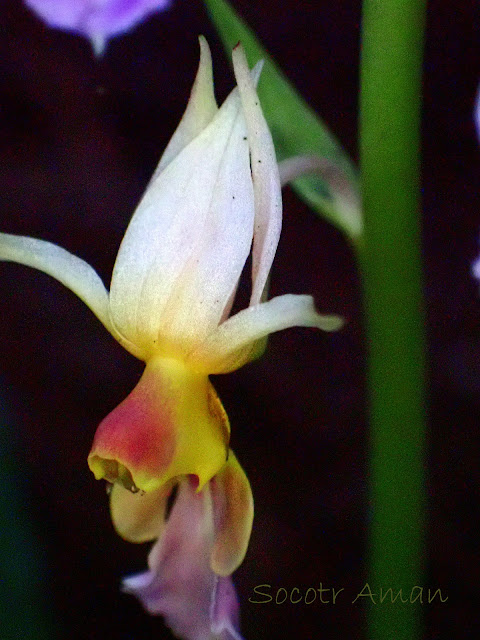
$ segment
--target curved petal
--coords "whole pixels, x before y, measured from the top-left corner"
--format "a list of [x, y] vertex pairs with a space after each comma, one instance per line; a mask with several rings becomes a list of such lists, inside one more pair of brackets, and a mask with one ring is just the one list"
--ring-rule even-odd
[[238, 44], [232, 55], [234, 69], [248, 131], [255, 200], [255, 222], [254, 243], [252, 257], [252, 292], [250, 304], [255, 305], [260, 302], [275, 254], [280, 236], [282, 220], [282, 204], [280, 180], [273, 142], [268, 126], [262, 112], [243, 48]]
[[229, 435], [228, 418], [220, 401], [206, 375], [196, 373], [186, 368], [182, 362], [168, 359], [150, 360], [139, 383], [127, 398], [103, 420], [97, 430], [88, 460], [89, 466], [97, 479], [105, 478], [108, 482], [118, 482], [131, 491], [154, 491], [179, 476], [191, 474], [197, 476], [200, 488], [214, 476], [224, 464], [227, 456]]
[[214, 94], [211, 52], [209, 46], [204, 37], [200, 35], [199, 39], [200, 49], [200, 62], [187, 107], [181, 121], [169, 142], [152, 177], [152, 182], [159, 174], [191, 141], [205, 129], [215, 116], [218, 110]]
[[154, 546], [149, 556], [149, 571], [124, 580], [123, 589], [139, 598], [146, 609], [153, 614], [164, 615], [166, 623], [176, 635], [186, 640], [240, 640], [236, 627], [238, 622], [238, 604], [233, 586], [229, 578], [218, 578], [211, 569], [209, 560], [214, 539], [214, 529], [212, 500], [208, 486], [200, 492], [196, 491], [193, 483], [187, 479], [180, 484], [178, 494], [163, 534]]
[[93, 312], [107, 329], [117, 337], [110, 321], [108, 311], [108, 293], [103, 283], [98, 275], [90, 265], [59, 246], [46, 241], [29, 237], [0, 233], [0, 260], [15, 262], [40, 270], [56, 279], [76, 294]]
[[212, 496], [215, 527], [215, 541], [211, 556], [211, 567], [215, 573], [221, 576], [227, 576], [234, 572], [242, 562], [247, 550], [252, 528], [254, 512], [252, 491], [247, 477], [231, 449], [227, 463], [223, 468], [210, 482], [210, 488]]
[[142, 543], [158, 538], [162, 533], [165, 523], [167, 500], [172, 488], [170, 484], [166, 484], [159, 489], [146, 493], [141, 491], [133, 493], [117, 482], [111, 487], [110, 498], [110, 511], [113, 524], [117, 534], [129, 542]]
[[[238, 279], [249, 251], [251, 236], [248, 219], [253, 202], [247, 143], [244, 139], [244, 125], [237, 92], [233, 92], [208, 126], [169, 163], [148, 188], [131, 221], [121, 245], [113, 273], [110, 297], [112, 316], [117, 327], [130, 341], [153, 353], [162, 348], [165, 354], [171, 339], [181, 353], [193, 336], [207, 335], [218, 321]], [[229, 255], [219, 270], [220, 254], [224, 260], [226, 251]], [[211, 256], [212, 246], [217, 247], [216, 256]], [[163, 315], [168, 305], [168, 322]]]
[[219, 326], [204, 342], [201, 346], [189, 354], [187, 362], [210, 373], [227, 373], [240, 367], [250, 360], [255, 350], [255, 342], [268, 334], [294, 326], [314, 327], [327, 331], [335, 331], [341, 328], [344, 320], [335, 315], [323, 315], [316, 313], [312, 296], [287, 294], [273, 298], [269, 301], [246, 309], [233, 316]]
[[243, 119], [240, 115], [238, 122], [231, 135], [231, 141], [225, 150], [212, 195], [204, 229], [197, 241], [197, 247], [185, 265], [177, 280], [174, 291], [165, 308], [160, 334], [164, 337], [171, 333], [170, 339], [181, 343], [184, 352], [192, 345], [199, 343], [218, 326], [226, 308], [233, 297], [237, 284], [250, 250], [253, 233], [254, 213], [254, 204], [247, 143], [244, 139], [246, 132]]

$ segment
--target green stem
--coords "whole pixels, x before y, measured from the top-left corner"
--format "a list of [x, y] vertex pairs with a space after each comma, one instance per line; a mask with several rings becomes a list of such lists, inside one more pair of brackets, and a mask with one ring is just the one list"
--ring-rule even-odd
[[426, 0], [364, 0], [363, 7], [360, 112], [360, 159], [365, 225], [365, 236], [361, 256], [364, 279], [366, 320], [368, 341], [368, 375], [371, 431], [369, 472], [371, 521], [369, 543], [369, 585], [375, 597], [369, 598], [368, 623], [370, 640], [411, 640], [422, 636], [422, 622], [419, 604], [391, 603], [389, 595], [381, 605], [379, 595], [380, 588], [403, 589], [403, 597], [409, 598], [412, 587], [423, 585], [425, 488], [424, 449], [425, 437], [424, 328], [420, 248], [420, 206], [419, 167], [422, 51]]

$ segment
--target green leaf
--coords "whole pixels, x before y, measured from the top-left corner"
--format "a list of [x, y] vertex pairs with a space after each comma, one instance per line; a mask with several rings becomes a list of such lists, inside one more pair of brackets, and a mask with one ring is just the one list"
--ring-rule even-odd
[[[226, 0], [205, 0], [205, 4], [212, 20], [222, 40], [228, 56], [236, 44], [240, 41], [245, 49], [251, 66], [260, 59], [266, 61], [259, 86], [259, 94], [263, 110], [270, 127], [279, 161], [293, 155], [314, 154], [326, 158], [344, 174], [353, 192], [358, 193], [358, 181], [356, 169], [349, 157], [322, 121], [303, 99], [262, 46], [251, 29], [240, 18]], [[292, 185], [299, 196], [312, 208], [340, 229], [355, 243], [360, 239], [362, 228], [360, 207], [345, 206], [341, 199], [337, 199], [327, 181], [317, 174], [296, 179]]]

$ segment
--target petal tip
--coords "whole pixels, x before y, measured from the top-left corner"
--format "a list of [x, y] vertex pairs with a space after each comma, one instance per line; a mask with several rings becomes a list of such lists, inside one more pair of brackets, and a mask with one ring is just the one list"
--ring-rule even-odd
[[340, 330], [344, 328], [346, 321], [343, 317], [336, 315], [322, 315], [318, 314], [318, 319], [317, 326], [318, 328], [328, 332], [335, 332]]

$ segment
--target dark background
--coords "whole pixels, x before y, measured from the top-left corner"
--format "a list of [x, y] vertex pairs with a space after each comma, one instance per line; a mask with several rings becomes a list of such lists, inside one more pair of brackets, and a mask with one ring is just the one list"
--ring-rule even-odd
[[[242, 604], [243, 633], [247, 639], [364, 638], [364, 611], [350, 600], [365, 582], [363, 557], [367, 508], [366, 433], [364, 403], [364, 355], [359, 281], [353, 254], [339, 232], [317, 218], [286, 188], [284, 196], [284, 229], [272, 275], [272, 293], [314, 293], [319, 310], [343, 314], [349, 321], [343, 332], [332, 335], [297, 328], [272, 336], [264, 359], [214, 381], [232, 422], [233, 447], [252, 481], [257, 515], [247, 558], [235, 576]], [[197, 34], [205, 33], [213, 49], [217, 96], [221, 102], [233, 85], [233, 75], [200, 1], [174, 0], [172, 8], [110, 44], [103, 59], [95, 60], [86, 39], [47, 28], [16, 0], [3, 0], [0, 25], [0, 230], [52, 240], [90, 262], [108, 283], [117, 250], [130, 217], [157, 162], [184, 109], [198, 61]], [[143, 367], [116, 343], [79, 299], [45, 275], [14, 264], [0, 265], [0, 374], [3, 400], [15, 426], [17, 474], [26, 493], [24, 508], [31, 521], [44, 572], [38, 586], [63, 638], [78, 640], [167, 638], [161, 619], [146, 615], [135, 599], [118, 592], [120, 577], [145, 567], [148, 546], [127, 545], [112, 532], [103, 482], [96, 482], [85, 464], [97, 423], [133, 389]], [[448, 603], [425, 606], [428, 639], [476, 638], [479, 573], [478, 533], [472, 526], [477, 506], [479, 482], [477, 425], [480, 406], [480, 307], [478, 289], [470, 274], [480, 226], [480, 154], [472, 120], [474, 95], [480, 75], [478, 2], [456, 2], [429, 2], [425, 71], [424, 164], [424, 261], [431, 379], [429, 433], [429, 584], [449, 595]], [[360, 1], [284, 0], [273, 8], [267, 0], [234, 2], [294, 83], [355, 158]], [[283, 588], [343, 587], [349, 596], [335, 605], [250, 604], [254, 586], [264, 583]], [[3, 603], [23, 616], [33, 604], [27, 600]]]

